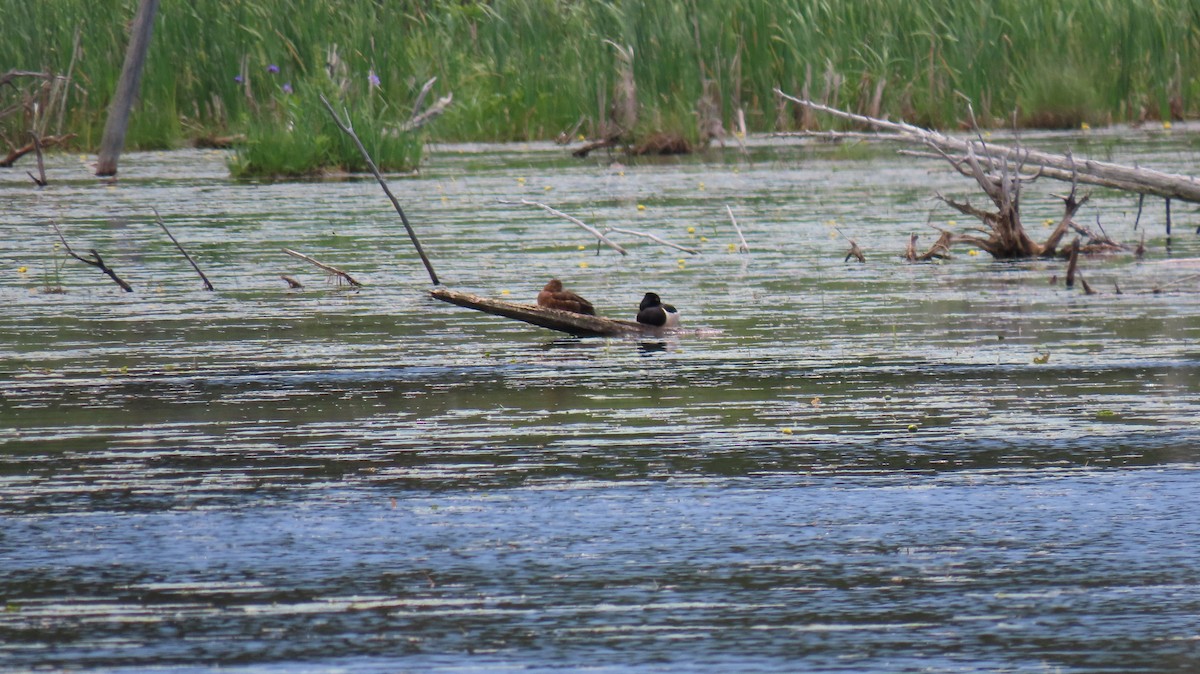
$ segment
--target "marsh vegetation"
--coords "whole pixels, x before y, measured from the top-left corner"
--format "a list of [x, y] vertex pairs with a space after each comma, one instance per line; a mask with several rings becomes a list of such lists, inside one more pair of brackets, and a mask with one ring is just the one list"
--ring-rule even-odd
[[[941, 128], [958, 126], [964, 118], [959, 92], [973, 101], [984, 125], [1019, 125], [1061, 127], [1177, 118], [1196, 112], [1200, 82], [1185, 75], [1200, 70], [1200, 6], [1188, 0], [1137, 3], [1112, 0], [1012, 1], [985, 3], [832, 0], [828, 2], [721, 0], [703, 3], [668, 0], [628, 3], [527, 0], [332, 3], [325, 0], [199, 0], [162, 5], [129, 141], [131, 148], [167, 148], [193, 141], [245, 141], [233, 169], [243, 173], [300, 173], [319, 163], [354, 170], [356, 157], [322, 118], [316, 95], [322, 92], [346, 102], [363, 132], [377, 130], [379, 163], [399, 170], [418, 161], [421, 141], [387, 134], [407, 119], [425, 81], [438, 77], [437, 94], [453, 91], [456, 101], [431, 132], [441, 140], [520, 140], [603, 135], [607, 125], [620, 121], [642, 136], [661, 131], [697, 144], [740, 130], [757, 131], [788, 130], [815, 123], [771, 94], [775, 87], [855, 110]], [[121, 64], [131, 0], [63, 0], [41, 3], [0, 0], [0, 13], [11, 28], [0, 46], [0, 64], [72, 76], [63, 113], [54, 118], [54, 131], [76, 133], [78, 147], [94, 148]], [[4, 140], [14, 143], [30, 123], [16, 114], [3, 121]]]

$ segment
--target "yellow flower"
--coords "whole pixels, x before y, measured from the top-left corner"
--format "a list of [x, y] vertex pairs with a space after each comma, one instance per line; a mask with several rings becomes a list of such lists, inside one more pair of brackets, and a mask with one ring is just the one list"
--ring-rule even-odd
[[20, 266], [17, 271], [22, 274], [26, 273], [28, 268], [24, 266]]
[[729, 245], [728, 243], [728, 248], [729, 252], [736, 252], [737, 248], [736, 248], [735, 244], [731, 243]]
[[976, 256], [978, 255], [978, 251], [974, 249], [972, 249], [968, 251], [968, 255], [971, 256]]
[[947, 225], [951, 227], [956, 226], [956, 224], [957, 224], [955, 220], [949, 220], [947, 223]]
[[585, 261], [578, 264], [581, 269], [585, 269], [589, 267], [589, 263]]
[[645, 205], [641, 204], [637, 204], [637, 207], [636, 207], [638, 211], [645, 211], [646, 209]]
[[504, 288], [501, 292], [502, 295], [507, 296], [511, 294], [509, 290], [505, 289]]
[[618, 176], [622, 177], [625, 175], [624, 171], [619, 171], [618, 174]]
[[1080, 128], [1084, 131], [1090, 130], [1090, 125], [1086, 122], [1082, 122]]
[[1054, 220], [1050, 218], [1048, 218], [1044, 220], [1044, 226], [1048, 227], [1053, 225], [1054, 224]]
[[789, 427], [785, 427], [781, 429], [781, 432], [785, 434], [790, 435], [793, 433], [793, 429]]
[[1164, 130], [1169, 130], [1173, 127], [1171, 121], [1167, 120], [1163, 122], [1163, 126]]
[[552, 188], [553, 187], [549, 185], [547, 185], [542, 188], [546, 191], [550, 191]]
[[587, 249], [588, 248], [584, 245], [578, 245], [578, 250], [583, 251]]
[[703, 236], [701, 236], [700, 239], [701, 242], [706, 242], [708, 241], [707, 237]]
[[700, 183], [699, 181], [698, 188], [700, 190], [704, 190], [705, 188], [705, 183], [701, 181]]
[[687, 229], [687, 233], [692, 234], [694, 234], [696, 230], [694, 226], [689, 226]]
[[586, 140], [586, 136], [583, 134], [578, 134], [577, 136], [577, 140], [581, 142]]

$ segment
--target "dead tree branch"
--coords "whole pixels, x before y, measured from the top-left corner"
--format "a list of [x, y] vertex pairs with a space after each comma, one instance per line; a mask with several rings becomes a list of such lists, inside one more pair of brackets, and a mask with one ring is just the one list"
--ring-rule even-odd
[[284, 248], [281, 250], [287, 254], [309, 263], [317, 267], [331, 276], [337, 279], [339, 284], [343, 279], [353, 287], [363, 287], [363, 284], [353, 278], [346, 272], [330, 265], [321, 262], [311, 257], [290, 249]]
[[36, 152], [39, 144], [43, 150], [57, 145], [61, 145], [76, 137], [74, 133], [55, 136], [38, 137], [36, 141], [32, 140], [24, 146], [10, 150], [4, 157], [0, 158], [0, 166], [5, 168], [12, 167], [17, 160], [31, 152]]
[[604, 233], [613, 232], [631, 235], [646, 238], [657, 243], [688, 253], [694, 255], [699, 254], [698, 250], [667, 241], [654, 234], [617, 227], [610, 226], [606, 226]]
[[732, 224], [739, 238], [740, 242], [738, 248], [739, 251], [749, 253], [750, 250], [740, 227], [734, 215], [730, 206], [726, 204], [726, 209]]
[[404, 212], [399, 202], [390, 189], [373, 160], [354, 130], [347, 111], [344, 122], [338, 115], [325, 97], [321, 94], [320, 99], [341, 131], [349, 136], [355, 143], [368, 166], [386, 195], [390, 200], [400, 217], [409, 237], [412, 242], [434, 285], [441, 285], [434, 270]]
[[776, 94], [793, 103], [862, 125], [891, 132], [916, 143], [938, 148], [943, 152], [966, 155], [971, 148], [979, 155], [987, 155], [992, 162], [1002, 162], [1014, 166], [1024, 163], [1037, 167], [1049, 177], [1064, 179], [1077, 172], [1079, 182], [1104, 186], [1142, 194], [1148, 194], [1200, 203], [1200, 180], [1194, 177], [1092, 160], [1076, 161], [1066, 156], [995, 144], [985, 144], [978, 140], [970, 141], [952, 137], [906, 123], [879, 119], [847, 112], [809, 100], [792, 97], [775, 88]]
[[64, 248], [70, 256], [80, 261], [99, 269], [108, 276], [126, 292], [133, 292], [132, 287], [118, 276], [112, 269], [107, 266], [98, 252], [94, 249], [90, 249], [91, 258], [85, 258], [75, 253], [68, 244], [57, 223], [51, 221], [51, 223], [64, 247]]
[[200, 269], [194, 260], [177, 240], [167, 227], [156, 208], [152, 208], [157, 223], [171, 240], [200, 277], [207, 291], [214, 291], [215, 289], [206, 276]]
[[586, 230], [599, 240], [607, 245], [614, 250], [623, 255], [629, 254], [624, 248], [612, 241], [601, 232], [595, 228], [574, 217], [557, 210], [545, 204], [526, 199], [522, 199], [518, 202], [502, 200], [499, 203], [510, 204], [519, 203], [519, 204], [538, 207], [553, 215], [567, 220]]

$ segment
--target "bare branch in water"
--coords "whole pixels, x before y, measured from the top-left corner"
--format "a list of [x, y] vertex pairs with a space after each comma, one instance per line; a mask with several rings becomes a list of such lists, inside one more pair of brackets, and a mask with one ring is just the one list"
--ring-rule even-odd
[[307, 262], [319, 268], [332, 276], [344, 280], [354, 287], [361, 287], [364, 285], [352, 277], [346, 272], [330, 265], [321, 262], [311, 257], [290, 249], [282, 248], [283, 252], [289, 255]]

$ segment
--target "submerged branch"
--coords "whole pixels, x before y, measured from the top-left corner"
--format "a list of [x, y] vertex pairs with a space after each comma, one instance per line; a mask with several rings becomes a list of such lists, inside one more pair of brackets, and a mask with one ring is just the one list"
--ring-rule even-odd
[[284, 248], [281, 250], [287, 254], [307, 262], [319, 268], [334, 277], [345, 280], [353, 287], [361, 287], [364, 285], [353, 278], [346, 272], [330, 265], [321, 262], [311, 257], [290, 249]]
[[190, 255], [177, 240], [167, 227], [156, 208], [152, 208], [157, 223], [163, 230], [200, 277], [207, 291], [215, 291], [214, 287], [206, 276], [200, 269], [197, 264]]
[[522, 199], [518, 202], [500, 200], [500, 203], [509, 204], [519, 204], [538, 207], [553, 215], [567, 220], [586, 230], [599, 240], [622, 255], [628, 255], [627, 251], [618, 244], [612, 241], [601, 232], [595, 228], [574, 217], [557, 210], [545, 204], [526, 199]]
[[693, 249], [667, 241], [654, 234], [617, 227], [607, 226], [605, 232], [614, 232], [637, 236], [649, 239], [657, 243], [694, 255], [699, 254], [698, 250]]
[[91, 258], [86, 258], [79, 255], [74, 252], [69, 245], [57, 224], [51, 220], [51, 223], [64, 247], [68, 254], [72, 257], [80, 261], [99, 269], [108, 276], [126, 292], [133, 292], [132, 287], [122, 279], [116, 275], [114, 271], [106, 265], [99, 253], [94, 249], [90, 249]]
[[726, 205], [727, 213], [736, 232], [740, 241], [738, 249], [739, 251], [749, 253], [750, 250], [740, 227], [734, 215], [730, 206]]

